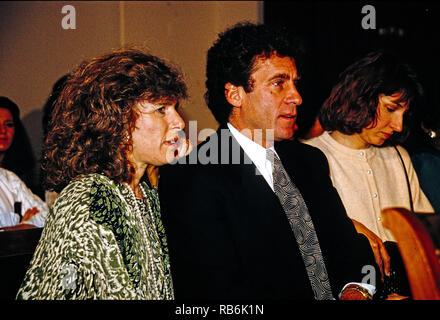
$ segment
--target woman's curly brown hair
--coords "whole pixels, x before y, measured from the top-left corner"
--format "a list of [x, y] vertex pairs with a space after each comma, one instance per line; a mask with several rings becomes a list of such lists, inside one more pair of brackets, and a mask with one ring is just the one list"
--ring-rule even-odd
[[122, 49], [82, 62], [70, 75], [54, 106], [48, 127], [48, 134], [43, 146], [43, 157], [41, 167], [44, 177], [45, 189], [59, 192], [72, 180], [83, 174], [94, 173], [104, 173], [116, 182], [130, 182], [134, 173], [134, 167], [127, 158], [127, 154], [132, 148], [131, 134], [134, 130], [137, 114], [134, 106], [141, 101], [147, 101], [153, 103], [176, 103], [187, 97], [187, 89], [180, 72], [159, 58], [135, 49]]

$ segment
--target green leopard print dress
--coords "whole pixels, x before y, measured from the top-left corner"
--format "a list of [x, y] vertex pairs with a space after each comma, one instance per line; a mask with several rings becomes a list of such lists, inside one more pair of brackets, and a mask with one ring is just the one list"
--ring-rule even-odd
[[[126, 187], [114, 182], [104, 175], [90, 174], [73, 181], [61, 192], [49, 212], [42, 235], [20, 289], [17, 294], [17, 299], [156, 299], [174, 299], [166, 238], [160, 215], [160, 209], [157, 188], [149, 188], [145, 182], [141, 183], [149, 199], [136, 199]], [[134, 200], [141, 212], [147, 229], [148, 240], [144, 236], [136, 214]], [[151, 262], [146, 249], [147, 240], [149, 241], [153, 258]]]

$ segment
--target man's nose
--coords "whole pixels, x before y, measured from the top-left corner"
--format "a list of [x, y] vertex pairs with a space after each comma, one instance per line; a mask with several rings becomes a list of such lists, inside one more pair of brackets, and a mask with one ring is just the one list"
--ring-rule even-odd
[[296, 105], [297, 106], [302, 104], [302, 98], [296, 87], [293, 81], [289, 88], [289, 90], [285, 99], [287, 103], [292, 103]]
[[0, 134], [5, 134], [7, 131], [6, 126], [4, 124], [0, 124]]

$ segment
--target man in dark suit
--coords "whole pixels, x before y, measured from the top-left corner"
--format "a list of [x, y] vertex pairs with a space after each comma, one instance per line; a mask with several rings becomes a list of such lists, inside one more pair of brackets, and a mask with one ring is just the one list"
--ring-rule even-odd
[[[319, 150], [292, 140], [298, 107], [303, 101], [295, 86], [299, 78], [296, 66], [299, 45], [287, 32], [275, 32], [264, 26], [245, 23], [234, 26], [223, 33], [208, 52], [206, 102], [220, 125], [218, 131], [176, 164], [165, 166], [160, 172], [159, 188], [163, 220], [168, 239], [170, 260], [176, 298], [221, 299], [335, 299], [348, 282], [357, 282], [344, 291], [344, 295], [362, 299], [370, 297], [363, 284], [359, 284], [366, 275], [365, 270], [376, 265], [367, 239], [357, 234], [330, 179], [326, 158]], [[319, 241], [318, 246], [319, 256], [306, 252], [310, 249], [300, 222], [293, 223], [288, 210], [290, 197], [280, 195], [273, 162], [266, 158], [268, 148], [272, 151], [299, 192], [298, 198], [312, 223], [312, 233]], [[311, 271], [309, 259], [318, 261], [316, 268]]]

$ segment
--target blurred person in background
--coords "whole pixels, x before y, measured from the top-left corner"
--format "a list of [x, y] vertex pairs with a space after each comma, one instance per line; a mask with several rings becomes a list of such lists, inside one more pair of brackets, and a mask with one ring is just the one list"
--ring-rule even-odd
[[420, 185], [433, 207], [436, 213], [440, 213], [440, 121], [439, 116], [429, 110], [423, 110], [410, 124], [411, 128], [408, 137], [403, 144], [410, 154], [413, 165], [419, 179]]
[[18, 106], [7, 97], [0, 97], [0, 227], [7, 227], [16, 225], [22, 223], [34, 225], [38, 227], [43, 227], [48, 209], [44, 202], [27, 186], [31, 184], [32, 178], [32, 170], [35, 163], [31, 147], [24, 128], [20, 120], [20, 115]]

